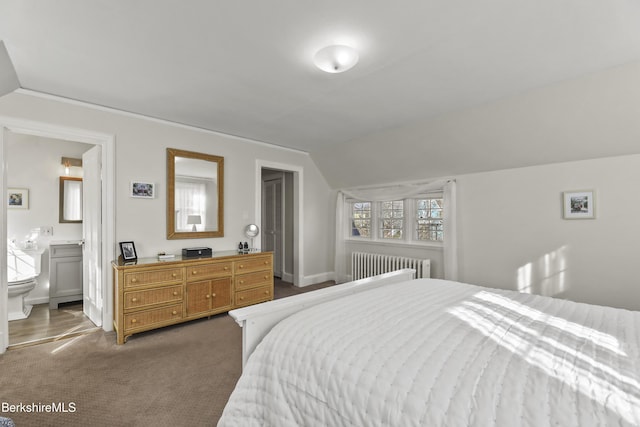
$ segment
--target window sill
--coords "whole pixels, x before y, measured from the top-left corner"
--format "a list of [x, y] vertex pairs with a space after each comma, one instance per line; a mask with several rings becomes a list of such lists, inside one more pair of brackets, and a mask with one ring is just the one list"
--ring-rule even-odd
[[436, 250], [443, 250], [443, 242], [413, 242], [399, 241], [381, 240], [359, 239], [352, 239], [345, 239], [346, 244], [360, 244], [376, 246], [384, 246], [403, 247], [416, 249], [420, 248]]

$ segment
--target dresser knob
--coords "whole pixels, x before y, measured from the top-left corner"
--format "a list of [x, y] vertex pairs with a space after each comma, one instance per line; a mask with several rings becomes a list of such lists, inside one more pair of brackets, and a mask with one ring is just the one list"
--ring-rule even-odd
[[239, 282], [240, 284], [244, 284], [245, 283], [244, 280], [240, 280]]
[[173, 272], [172, 277], [176, 278], [178, 276], [176, 275], [178, 274], [174, 273]]
[[267, 265], [269, 264], [269, 261], [264, 261], [264, 264]]
[[137, 282], [137, 279], [136, 278], [132, 278], [131, 282], [133, 283]]
[[244, 265], [240, 264], [239, 267], [241, 269], [245, 268], [244, 267]]
[[267, 275], [263, 276], [265, 280], [269, 278], [269, 277], [270, 276]]
[[228, 266], [224, 266], [224, 269], [225, 271], [230, 269], [229, 268]]
[[212, 296], [208, 294], [206, 296], [207, 300], [208, 299]]
[[175, 290], [173, 293], [174, 296], [177, 296], [178, 294], [177, 290], [176, 292]]
[[216, 295], [215, 292], [214, 294], [213, 292], [212, 297], [214, 297], [215, 299]]
[[131, 320], [131, 323], [136, 323], [137, 322], [137, 318], [136, 320], [135, 318]]
[[133, 302], [137, 302], [137, 297], [136, 299], [135, 297], [130, 300]]
[[269, 291], [265, 291], [264, 293], [265, 295], [269, 295]]
[[196, 275], [197, 273], [198, 272], [194, 270], [193, 272], [192, 270], [192, 275]]
[[172, 315], [176, 315], [177, 313], [178, 312], [174, 310], [172, 313]]
[[244, 297], [240, 297], [240, 300], [244, 300], [245, 298]]

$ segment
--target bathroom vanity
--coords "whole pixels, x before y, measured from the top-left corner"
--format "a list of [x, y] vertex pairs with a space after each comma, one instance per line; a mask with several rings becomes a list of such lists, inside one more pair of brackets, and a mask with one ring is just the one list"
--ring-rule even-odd
[[49, 301], [50, 309], [57, 309], [60, 303], [75, 301], [81, 301], [83, 298], [83, 274], [82, 251], [81, 241], [59, 241], [50, 243], [50, 278]]

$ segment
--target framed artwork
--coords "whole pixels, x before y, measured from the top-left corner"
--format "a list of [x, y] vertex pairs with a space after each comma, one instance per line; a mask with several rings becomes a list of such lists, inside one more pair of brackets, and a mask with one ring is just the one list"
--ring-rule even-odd
[[119, 244], [121, 252], [122, 257], [124, 261], [130, 261], [137, 260], [137, 254], [135, 248], [134, 242], [130, 241], [132, 242], [120, 242]]
[[566, 219], [595, 219], [595, 194], [593, 190], [588, 190], [584, 191], [579, 191], [563, 192], [563, 217]]
[[150, 199], [155, 198], [155, 184], [153, 183], [138, 181], [132, 181], [130, 184], [130, 197], [137, 198], [146, 198]]
[[28, 189], [22, 188], [7, 188], [7, 207], [10, 209], [29, 209], [29, 193]]

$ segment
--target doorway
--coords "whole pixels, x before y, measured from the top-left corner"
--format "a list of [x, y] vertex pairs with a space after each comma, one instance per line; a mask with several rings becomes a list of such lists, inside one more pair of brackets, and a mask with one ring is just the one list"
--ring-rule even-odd
[[286, 282], [293, 283], [293, 267], [294, 225], [293, 220], [294, 204], [293, 183], [294, 177], [292, 172], [262, 168], [262, 175], [262, 246], [263, 250], [274, 252], [274, 276]]
[[[68, 334], [73, 334], [96, 326], [83, 313], [83, 246], [83, 209], [87, 204], [87, 199], [82, 196], [84, 171], [93, 166], [80, 161], [84, 154], [96, 145], [12, 132], [8, 132], [5, 161], [8, 187], [21, 187], [29, 197], [29, 202], [25, 209], [10, 209], [7, 213], [7, 234], [9, 238], [10, 253], [21, 253], [26, 247], [37, 248], [39, 272], [35, 286], [31, 291], [17, 298], [9, 296], [9, 305], [14, 308], [9, 313], [9, 347], [41, 342], [54, 338], [58, 339]], [[12, 254], [8, 268], [11, 277], [29, 274], [28, 266], [23, 262], [33, 258]], [[93, 208], [93, 217], [99, 216], [99, 210]], [[17, 305], [22, 305], [26, 310], [19, 311]]]
[[[113, 313], [113, 304], [110, 285], [111, 271], [107, 268], [109, 260], [113, 258], [115, 251], [114, 239], [115, 211], [113, 202], [114, 198], [114, 179], [115, 175], [114, 160], [114, 136], [43, 123], [4, 117], [0, 117], [0, 147], [2, 172], [0, 176], [0, 189], [6, 193], [8, 187], [7, 172], [8, 166], [6, 157], [7, 147], [12, 135], [28, 135], [59, 140], [95, 145], [101, 154], [101, 171], [99, 185], [101, 192], [97, 213], [99, 217], [98, 226], [103, 237], [99, 242], [98, 277], [90, 286], [90, 294], [98, 296], [95, 302], [100, 308], [99, 312], [93, 312], [92, 322], [101, 325], [106, 332], [112, 330], [111, 320]], [[8, 301], [8, 291], [7, 276], [3, 273], [0, 277], [0, 334], [0, 353], [5, 352], [9, 344], [9, 325], [7, 313]], [[4, 203], [0, 211], [0, 241], [7, 242], [7, 207]], [[7, 271], [7, 245], [3, 243], [0, 247], [0, 271]], [[32, 170], [34, 179], [42, 179], [43, 172]], [[57, 207], [57, 201], [54, 206], [48, 206], [48, 210]], [[85, 287], [83, 293], [88, 294]]]
[[255, 203], [255, 221], [260, 227], [262, 235], [260, 239], [262, 250], [274, 250], [274, 272], [278, 271], [282, 279], [296, 286], [303, 286], [304, 256], [303, 232], [304, 228], [303, 201], [304, 175], [303, 167], [261, 160], [256, 160], [255, 183], [256, 194]]

